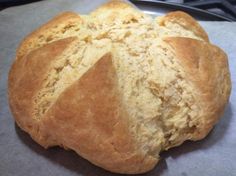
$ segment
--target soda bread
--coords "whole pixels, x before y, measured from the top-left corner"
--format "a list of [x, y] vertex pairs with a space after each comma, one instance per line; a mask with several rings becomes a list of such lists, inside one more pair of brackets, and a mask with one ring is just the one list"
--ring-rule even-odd
[[144, 14], [130, 5], [120, 1], [112, 1], [100, 7], [88, 15], [80, 15], [70, 12], [66, 12], [56, 17], [26, 37], [20, 45], [17, 51], [15, 60], [9, 73], [8, 89], [10, 107], [17, 123], [23, 130], [30, 134], [33, 139], [43, 147], [61, 146], [67, 149], [71, 149], [94, 164], [112, 172], [131, 174], [143, 173], [152, 169], [158, 162], [160, 152], [181, 144], [187, 140], [199, 140], [205, 137], [212, 128], [222, 114], [229, 98], [231, 86], [227, 57], [223, 51], [210, 43], [207, 35], [200, 25], [190, 16], [182, 12], [172, 12], [162, 17], [153, 18]]

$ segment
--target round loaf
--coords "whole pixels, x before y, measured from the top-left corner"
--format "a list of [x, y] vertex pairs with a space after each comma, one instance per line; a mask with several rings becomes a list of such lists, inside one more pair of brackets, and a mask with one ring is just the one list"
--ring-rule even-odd
[[26, 37], [20, 45], [17, 51], [15, 60], [9, 73], [8, 90], [10, 107], [17, 123], [23, 130], [30, 134], [33, 139], [43, 147], [61, 146], [67, 149], [71, 149], [94, 164], [112, 172], [131, 174], [143, 173], [152, 169], [158, 161], [160, 152], [181, 144], [187, 140], [200, 140], [207, 135], [222, 114], [228, 101], [231, 89], [231, 84], [227, 58], [226, 54], [219, 48], [210, 43], [207, 35], [200, 25], [190, 16], [182, 12], [172, 12], [162, 17], [153, 18], [144, 14], [130, 5], [119, 1], [112, 1], [100, 7], [88, 15], [80, 15], [70, 12], [64, 13], [56, 17]]

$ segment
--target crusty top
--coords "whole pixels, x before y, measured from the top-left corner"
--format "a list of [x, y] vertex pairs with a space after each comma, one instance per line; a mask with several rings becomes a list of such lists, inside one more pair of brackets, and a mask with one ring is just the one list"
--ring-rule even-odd
[[34, 140], [46, 148], [58, 145], [75, 151], [83, 157], [96, 165], [113, 172], [134, 174], [147, 172], [155, 166], [159, 159], [159, 152], [181, 144], [187, 140], [198, 140], [205, 137], [222, 114], [229, 98], [231, 87], [227, 56], [220, 48], [211, 44], [206, 33], [198, 23], [190, 16], [183, 12], [172, 12], [162, 17], [153, 18], [144, 14], [129, 4], [119, 1], [112, 1], [103, 5], [88, 15], [80, 15], [70, 12], [66, 12], [56, 17], [26, 37], [17, 49], [16, 58], [9, 73], [8, 89], [9, 93], [9, 103], [17, 124], [24, 130], [29, 133]]

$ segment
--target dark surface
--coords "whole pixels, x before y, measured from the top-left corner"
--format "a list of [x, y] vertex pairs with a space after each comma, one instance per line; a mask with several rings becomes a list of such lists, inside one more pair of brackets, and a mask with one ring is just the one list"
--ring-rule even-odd
[[234, 21], [236, 20], [232, 17], [225, 16], [217, 14], [218, 13], [213, 13], [209, 11], [203, 10], [199, 8], [195, 8], [194, 6], [186, 5], [178, 3], [169, 2], [165, 2], [153, 0], [129, 0], [141, 9], [146, 10], [154, 11], [169, 11], [180, 10], [190, 14], [195, 18], [199, 20], [210, 21]]
[[[90, 3], [85, 1], [69, 0], [71, 1], [62, 0], [41, 1], [32, 4], [5, 9], [0, 12], [0, 107], [0, 176], [95, 176], [114, 176], [119, 174], [113, 174], [97, 167], [82, 158], [72, 151], [66, 151], [58, 147], [45, 150], [36, 143], [24, 132], [17, 127], [9, 110], [7, 99], [7, 75], [14, 58], [16, 48], [23, 37], [37, 27], [45, 22], [58, 13], [67, 10], [71, 10], [83, 13], [87, 13], [100, 4], [103, 0]], [[220, 22], [203, 22], [201, 23], [208, 33], [211, 41], [225, 50], [229, 57], [229, 61], [233, 86], [230, 102], [226, 109], [222, 118], [210, 134], [203, 140], [195, 142], [185, 142], [182, 146], [174, 148], [161, 154], [162, 159], [153, 171], [143, 175], [149, 176], [236, 176], [236, 90], [235, 86], [236, 76], [236, 43], [236, 23]]]
[[29, 3], [38, 1], [40, 0], [0, 0], [0, 5], [4, 5], [8, 6], [17, 5]]
[[186, 1], [189, 2], [184, 4], [191, 6], [192, 7], [201, 8], [199, 9], [209, 10], [213, 8], [217, 8], [220, 9], [225, 12], [224, 15], [226, 16], [230, 15], [235, 21], [236, 19], [236, 0], [209, 0], [205, 1], [199, 0], [196, 0], [192, 1]]

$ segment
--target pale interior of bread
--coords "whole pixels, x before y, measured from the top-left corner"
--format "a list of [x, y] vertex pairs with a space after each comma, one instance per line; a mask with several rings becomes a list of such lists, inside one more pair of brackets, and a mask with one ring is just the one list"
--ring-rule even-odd
[[[77, 80], [99, 59], [108, 52], [112, 52], [113, 60], [118, 76], [119, 89], [123, 94], [123, 101], [127, 109], [132, 126], [130, 127], [131, 133], [140, 145], [143, 151], [158, 158], [159, 152], [180, 144], [191, 136], [199, 122], [198, 115], [198, 107], [191, 92], [193, 92], [192, 87], [184, 78], [184, 73], [181, 67], [178, 63], [176, 57], [169, 47], [162, 39], [164, 36], [177, 36], [188, 37], [203, 40], [190, 31], [177, 24], [169, 24], [165, 26], [160, 25], [149, 17], [140, 12], [137, 19], [135, 15], [128, 18], [113, 20], [108, 23], [100, 23], [99, 16], [88, 20], [87, 16], [83, 16], [86, 28], [85, 32], [81, 31], [82, 27], [79, 28], [74, 26], [66, 28], [62, 26], [63, 32], [58, 25], [55, 30], [48, 31], [47, 36], [41, 36], [37, 47], [41, 46], [56, 39], [72, 36], [77, 36], [79, 39], [73, 42], [56, 61], [46, 78], [43, 86], [38, 94], [35, 98], [35, 118], [40, 119], [54, 103], [63, 91]], [[55, 37], [47, 41], [50, 36]]]
[[[158, 152], [180, 144], [185, 140], [191, 138], [192, 133], [194, 133], [199, 119], [196, 120], [198, 108], [192, 94], [191, 86], [185, 81], [181, 66], [178, 64], [174, 54], [169, 47], [162, 40], [162, 36], [157, 36], [155, 28], [151, 28], [149, 25], [131, 24], [124, 25], [125, 30], [121, 28], [116, 28], [114, 33], [119, 34], [120, 35], [113, 35], [108, 33], [107, 36], [116, 42], [114, 43], [116, 50], [114, 58], [115, 66], [116, 64], [120, 88], [123, 93], [124, 102], [132, 119], [132, 124], [131, 131], [142, 146], [142, 148], [150, 154], [158, 156]], [[182, 35], [186, 34], [182, 30]]]
[[186, 37], [200, 40], [204, 40], [202, 38], [194, 34], [194, 32], [186, 28], [185, 28], [179, 24], [178, 23], [174, 23], [170, 21], [166, 21], [164, 26], [161, 22], [161, 17], [158, 17], [154, 20], [156, 21], [154, 26], [157, 32], [160, 37]]

